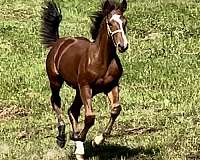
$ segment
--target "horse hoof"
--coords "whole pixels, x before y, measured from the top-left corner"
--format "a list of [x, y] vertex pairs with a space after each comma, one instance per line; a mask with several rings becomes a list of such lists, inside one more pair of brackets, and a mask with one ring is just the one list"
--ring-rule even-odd
[[58, 135], [57, 140], [58, 141], [56, 141], [58, 145], [60, 148], [64, 148], [64, 147], [66, 143], [65, 136], [63, 137], [59, 137]]
[[92, 145], [95, 149], [97, 147], [104, 142], [104, 138], [102, 134], [100, 135], [95, 137], [93, 141], [92, 140]]
[[82, 155], [76, 154], [76, 159], [79, 160], [85, 160], [84, 155]]
[[81, 137], [79, 134], [79, 132], [73, 133], [73, 131], [70, 135], [70, 139], [73, 141], [80, 141], [84, 142], [85, 141], [85, 137]]
[[92, 143], [92, 146], [93, 148], [98, 150], [100, 148], [100, 144], [97, 144], [93, 139], [91, 143]]

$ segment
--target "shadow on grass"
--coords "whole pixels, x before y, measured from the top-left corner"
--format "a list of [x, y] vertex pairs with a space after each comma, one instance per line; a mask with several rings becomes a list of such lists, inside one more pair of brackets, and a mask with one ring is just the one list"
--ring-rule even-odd
[[95, 159], [102, 160], [109, 160], [113, 159], [116, 160], [127, 159], [131, 160], [133, 159], [137, 159], [137, 157], [139, 157], [143, 156], [147, 158], [148, 157], [152, 157], [156, 155], [160, 152], [158, 148], [146, 148], [142, 147], [134, 148], [130, 148], [126, 146], [115, 145], [111, 144], [106, 144], [102, 145], [97, 148], [93, 148], [91, 144], [92, 143], [86, 142], [85, 147], [86, 148], [85, 155], [86, 159], [93, 159], [95, 156]]

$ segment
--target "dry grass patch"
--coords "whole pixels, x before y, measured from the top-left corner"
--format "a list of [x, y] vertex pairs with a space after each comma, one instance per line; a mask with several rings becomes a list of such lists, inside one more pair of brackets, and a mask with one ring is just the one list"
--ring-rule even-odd
[[0, 120], [7, 120], [19, 117], [23, 117], [28, 116], [31, 112], [31, 111], [22, 107], [15, 106], [11, 106], [9, 107], [4, 107], [1, 109], [0, 110]]

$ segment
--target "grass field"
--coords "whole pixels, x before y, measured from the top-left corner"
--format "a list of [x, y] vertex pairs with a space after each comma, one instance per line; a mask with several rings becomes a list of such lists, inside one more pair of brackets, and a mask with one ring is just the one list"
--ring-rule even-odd
[[[102, 131], [109, 117], [109, 108], [105, 97], [100, 94], [92, 101], [97, 116], [95, 125], [88, 134], [86, 145], [86, 155], [89, 160], [105, 160], [109, 159], [118, 160], [148, 160], [152, 159], [161, 160], [194, 160], [200, 159], [200, 19], [200, 0], [129, 0], [126, 15], [128, 19], [128, 37], [130, 47], [126, 53], [119, 56], [125, 70], [120, 84], [121, 90], [121, 102], [123, 109], [114, 127], [111, 137], [97, 150], [92, 149], [90, 142], [94, 136]], [[68, 139], [64, 149], [59, 149], [54, 141], [57, 133], [55, 116], [51, 109], [49, 85], [45, 70], [45, 60], [48, 51], [41, 46], [39, 38], [41, 6], [42, 0], [0, 0], [0, 160], [43, 160], [72, 159], [74, 147], [73, 142]], [[81, 35], [90, 38], [89, 30], [90, 22], [89, 15], [98, 8], [100, 1], [96, 0], [60, 0], [63, 16], [63, 20], [60, 27], [60, 35], [71, 36]], [[65, 120], [67, 124], [67, 134], [69, 135], [70, 127], [67, 115], [67, 110], [73, 99], [74, 93], [71, 88], [64, 86], [61, 93], [63, 110], [66, 114]]]

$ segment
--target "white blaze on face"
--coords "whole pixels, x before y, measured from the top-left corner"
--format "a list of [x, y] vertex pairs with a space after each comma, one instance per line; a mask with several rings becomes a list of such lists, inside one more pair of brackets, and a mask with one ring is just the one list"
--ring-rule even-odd
[[111, 17], [110, 21], [112, 21], [112, 20], [118, 23], [120, 27], [120, 29], [119, 29], [122, 34], [122, 37], [124, 41], [124, 48], [126, 48], [128, 44], [128, 43], [125, 33], [123, 29], [123, 23], [121, 19], [120, 20], [121, 15], [115, 14]]

